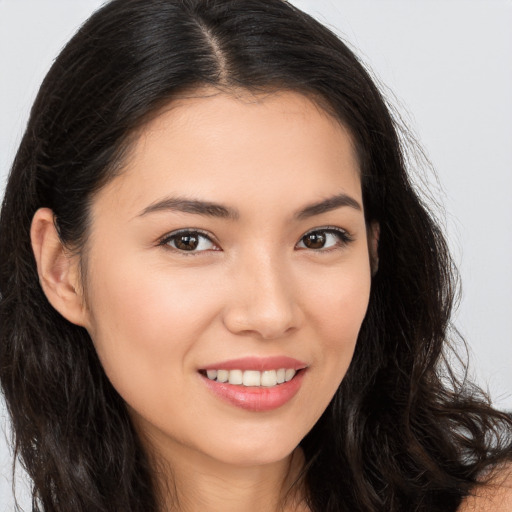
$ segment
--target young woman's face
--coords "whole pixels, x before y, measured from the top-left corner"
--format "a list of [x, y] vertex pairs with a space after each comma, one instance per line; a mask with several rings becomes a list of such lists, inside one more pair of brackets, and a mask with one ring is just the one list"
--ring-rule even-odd
[[127, 403], [136, 425], [162, 454], [182, 453], [245, 466], [280, 460], [289, 455], [322, 414], [347, 371], [368, 302], [371, 278], [368, 235], [364, 217], [358, 165], [349, 133], [302, 95], [286, 92], [265, 96], [237, 98], [223, 94], [177, 100], [144, 128], [128, 158], [125, 171], [97, 194], [92, 205], [92, 228], [88, 244], [86, 281], [87, 309], [85, 322], [109, 379]]

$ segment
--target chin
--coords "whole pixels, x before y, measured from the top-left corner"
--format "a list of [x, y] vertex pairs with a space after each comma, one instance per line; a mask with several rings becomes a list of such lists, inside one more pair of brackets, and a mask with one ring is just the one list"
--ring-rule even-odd
[[231, 440], [229, 446], [219, 447], [220, 449], [215, 451], [215, 457], [226, 464], [243, 467], [266, 465], [276, 463], [285, 459], [296, 449], [300, 441], [300, 439], [295, 442], [290, 442], [290, 437], [284, 438], [277, 435], [274, 439], [257, 442], [254, 440], [243, 439]]

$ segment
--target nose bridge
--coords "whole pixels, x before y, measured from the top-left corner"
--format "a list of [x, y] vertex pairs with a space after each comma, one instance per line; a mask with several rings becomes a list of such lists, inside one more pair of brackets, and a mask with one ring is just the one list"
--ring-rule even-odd
[[286, 257], [277, 250], [271, 250], [260, 247], [247, 251], [238, 259], [234, 276], [234, 293], [226, 312], [225, 319], [226, 326], [232, 331], [239, 333], [244, 332], [252, 332], [265, 339], [271, 339], [286, 335], [289, 331], [298, 326], [300, 315], [293, 287], [290, 269]]

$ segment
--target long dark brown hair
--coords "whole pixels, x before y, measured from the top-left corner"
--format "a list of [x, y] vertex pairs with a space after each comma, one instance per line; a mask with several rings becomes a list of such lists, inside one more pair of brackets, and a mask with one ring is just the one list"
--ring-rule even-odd
[[86, 330], [68, 322], [51, 307], [40, 287], [29, 236], [31, 219], [38, 207], [52, 208], [62, 242], [80, 253], [87, 241], [91, 197], [118, 173], [132, 136], [153, 113], [180, 93], [206, 85], [228, 91], [239, 88], [255, 91], [293, 90], [308, 96], [347, 127], [355, 139], [360, 162], [365, 216], [380, 224], [379, 269], [373, 279], [368, 311], [362, 326], [352, 364], [327, 410], [301, 443], [306, 457], [304, 480], [309, 507], [315, 512], [454, 511], [485, 471], [512, 456], [512, 417], [491, 408], [483, 393], [458, 378], [445, 357], [450, 338], [450, 316], [456, 291], [455, 272], [441, 231], [411, 185], [402, 140], [384, 100], [366, 70], [342, 41], [312, 18], [282, 0], [112, 0], [91, 17], [62, 51], [42, 84], [11, 171], [2, 207], [0, 227], [0, 378], [13, 426], [15, 451], [33, 481], [33, 512], [158, 512], [152, 466], [127, 414], [126, 405], [107, 379]]

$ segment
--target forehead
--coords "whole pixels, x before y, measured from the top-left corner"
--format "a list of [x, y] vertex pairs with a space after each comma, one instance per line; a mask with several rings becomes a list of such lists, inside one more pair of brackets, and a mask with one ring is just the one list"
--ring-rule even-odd
[[360, 173], [352, 138], [345, 126], [321, 109], [316, 102], [301, 94], [289, 91], [255, 95], [248, 93], [227, 94], [212, 90], [205, 90], [172, 101], [158, 112], [138, 133], [124, 166], [124, 171], [107, 186], [104, 192], [129, 202], [131, 209], [139, 208], [159, 194], [178, 193], [183, 196], [203, 196], [207, 199], [231, 203], [236, 196], [242, 200], [249, 193], [263, 201], [287, 201], [291, 208], [299, 206], [300, 198], [312, 200], [342, 192], [350, 193], [360, 199]]

